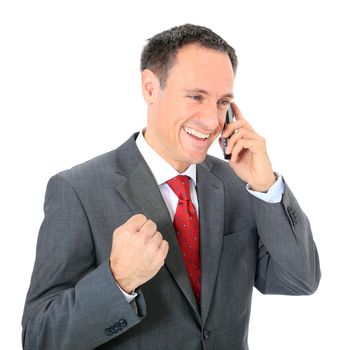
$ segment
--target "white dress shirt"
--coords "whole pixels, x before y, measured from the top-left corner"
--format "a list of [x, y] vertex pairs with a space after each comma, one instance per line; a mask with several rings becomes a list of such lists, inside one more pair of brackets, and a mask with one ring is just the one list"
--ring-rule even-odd
[[[139, 134], [136, 140], [136, 144], [139, 150], [153, 174], [169, 212], [171, 220], [173, 220], [178, 202], [178, 198], [177, 196], [166, 182], [170, 179], [179, 175], [186, 175], [191, 178], [190, 185], [190, 192], [192, 201], [198, 213], [198, 201], [196, 191], [196, 164], [192, 164], [181, 174], [168, 163], [148, 144], [143, 135], [145, 128]], [[277, 180], [272, 186], [267, 193], [263, 193], [251, 190], [249, 185], [246, 186], [247, 191], [261, 200], [271, 203], [277, 203], [281, 201], [284, 188], [283, 178], [277, 173], [278, 178]], [[121, 289], [128, 302], [131, 302], [137, 295], [137, 293], [128, 294]]]

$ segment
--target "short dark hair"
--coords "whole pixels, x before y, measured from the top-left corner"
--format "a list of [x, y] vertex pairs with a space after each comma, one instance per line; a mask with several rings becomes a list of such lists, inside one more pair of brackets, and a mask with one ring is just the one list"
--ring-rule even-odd
[[232, 65], [234, 74], [236, 73], [238, 61], [235, 51], [225, 40], [208, 28], [201, 26], [190, 24], [186, 24], [181, 26], [176, 26], [155, 35], [147, 40], [148, 42], [144, 47], [141, 54], [141, 72], [146, 69], [152, 70], [157, 76], [160, 82], [160, 86], [162, 89], [165, 87], [169, 71], [173, 66], [175, 62], [177, 51], [181, 48], [190, 44], [194, 44], [228, 54]]

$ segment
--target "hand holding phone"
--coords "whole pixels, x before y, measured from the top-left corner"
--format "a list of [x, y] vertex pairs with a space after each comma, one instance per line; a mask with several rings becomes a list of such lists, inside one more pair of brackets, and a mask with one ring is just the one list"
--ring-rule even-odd
[[[223, 130], [221, 131], [225, 130], [227, 124], [231, 123], [233, 120], [234, 115], [233, 112], [232, 107], [230, 104], [227, 110], [226, 117]], [[228, 143], [228, 139], [233, 135], [231, 135], [227, 138], [221, 138], [221, 145], [224, 156], [224, 159], [228, 160], [231, 159], [231, 154], [227, 154], [225, 153]]]

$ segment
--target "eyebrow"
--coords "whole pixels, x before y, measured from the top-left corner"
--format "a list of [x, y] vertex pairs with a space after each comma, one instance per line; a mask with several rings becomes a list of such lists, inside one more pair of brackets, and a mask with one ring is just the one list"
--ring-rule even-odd
[[[206, 95], [210, 95], [209, 94], [206, 90], [195, 88], [197, 89], [193, 89], [187, 90], [189, 89], [184, 90], [185, 92], [190, 93], [201, 93]], [[223, 94], [222, 98], [228, 97], [232, 99], [234, 98], [234, 97], [233, 93], [228, 93], [224, 95]]]

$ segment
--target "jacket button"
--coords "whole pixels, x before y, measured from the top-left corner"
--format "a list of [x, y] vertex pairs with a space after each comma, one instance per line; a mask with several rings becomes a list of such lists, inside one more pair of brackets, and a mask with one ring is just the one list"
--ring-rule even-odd
[[119, 332], [120, 331], [127, 326], [127, 322], [123, 319], [121, 319], [111, 327], [114, 327], [115, 333]]
[[206, 340], [210, 338], [211, 332], [206, 330], [203, 330], [203, 339], [204, 339]]
[[123, 329], [123, 328], [127, 327], [127, 321], [124, 319], [120, 319], [120, 320], [110, 327], [105, 329], [104, 331], [107, 336], [111, 336], [117, 333]]
[[288, 206], [287, 209], [287, 211], [292, 222], [292, 223], [294, 227], [296, 223], [297, 225], [297, 217], [296, 212], [293, 207]]
[[111, 328], [107, 328], [105, 329], [105, 333], [108, 337], [109, 336], [113, 335], [113, 332]]
[[120, 326], [123, 328], [127, 327], [127, 321], [124, 319], [120, 319], [119, 322]]

